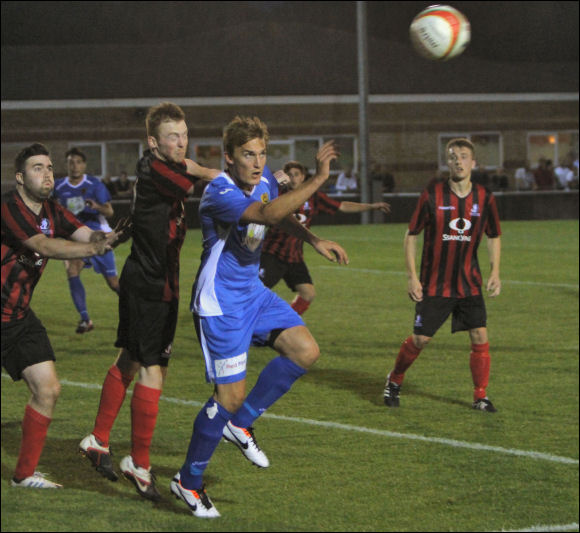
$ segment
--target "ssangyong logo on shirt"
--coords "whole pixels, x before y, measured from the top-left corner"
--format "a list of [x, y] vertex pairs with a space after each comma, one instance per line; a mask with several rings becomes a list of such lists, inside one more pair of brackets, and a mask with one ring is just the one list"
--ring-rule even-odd
[[445, 233], [442, 235], [443, 241], [464, 241], [471, 242], [471, 236], [464, 233], [469, 231], [472, 225], [470, 220], [463, 218], [455, 218], [449, 222], [449, 227], [457, 234], [447, 234]]

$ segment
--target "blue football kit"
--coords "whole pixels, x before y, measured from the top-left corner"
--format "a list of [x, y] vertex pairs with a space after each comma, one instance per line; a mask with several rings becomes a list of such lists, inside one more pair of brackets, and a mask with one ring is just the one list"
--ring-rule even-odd
[[208, 185], [201, 200], [199, 209], [203, 238], [203, 249], [200, 266], [192, 291], [191, 310], [194, 314], [198, 335], [206, 363], [206, 378], [212, 383], [229, 383], [239, 381], [245, 377], [248, 351], [250, 345], [266, 346], [271, 331], [285, 329], [304, 324], [302, 320], [286, 302], [264, 286], [258, 275], [260, 262], [261, 248], [267, 228], [259, 224], [238, 222], [244, 212], [253, 202], [267, 203], [278, 197], [278, 183], [266, 167], [260, 182], [251, 192], [243, 191], [226, 172], [222, 173]]
[[[111, 196], [105, 185], [96, 177], [85, 174], [80, 182], [76, 185], [70, 184], [69, 176], [56, 180], [53, 194], [59, 202], [76, 216], [78, 220], [94, 231], [110, 232], [111, 229], [105, 217], [96, 210], [86, 205], [86, 201], [90, 199], [100, 204], [104, 204], [111, 201]], [[110, 251], [105, 254], [84, 259], [87, 267], [93, 266], [95, 272], [111, 277], [117, 275], [114, 253]]]

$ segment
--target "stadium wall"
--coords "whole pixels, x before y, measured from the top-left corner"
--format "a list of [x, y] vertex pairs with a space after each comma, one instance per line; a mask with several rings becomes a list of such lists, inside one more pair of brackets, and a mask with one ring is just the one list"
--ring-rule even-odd
[[[385, 164], [396, 179], [396, 192], [418, 192], [438, 171], [438, 133], [496, 132], [501, 135], [503, 147], [503, 165], [510, 177], [516, 168], [523, 165], [527, 158], [527, 134], [532, 131], [578, 131], [578, 93], [527, 93], [511, 94], [369, 95], [369, 154], [371, 161]], [[66, 175], [64, 153], [71, 143], [98, 141], [144, 140], [144, 120], [148, 106], [158, 103], [159, 99], [91, 100], [2, 102], [1, 140], [2, 144], [2, 185], [13, 183], [13, 156], [16, 147], [42, 141], [52, 151], [56, 175]], [[219, 139], [224, 125], [238, 114], [257, 115], [268, 124], [272, 139], [282, 140], [295, 136], [314, 135], [318, 136], [349, 135], [358, 137], [358, 100], [356, 95], [323, 96], [178, 98], [172, 100], [185, 108], [191, 139]]]
[[[579, 219], [579, 190], [569, 191], [527, 192], [521, 193], [495, 193], [499, 214], [501, 220], [534, 220]], [[406, 194], [382, 194], [383, 200], [391, 204], [391, 215], [384, 215], [374, 212], [373, 223], [408, 223], [419, 197], [419, 193], [408, 193]], [[333, 215], [319, 215], [313, 220], [315, 225], [359, 224], [361, 220], [361, 214], [339, 214]], [[190, 198], [186, 203], [186, 218], [189, 229], [200, 228], [198, 212], [199, 204], [199, 198]], [[114, 200], [113, 205], [115, 213], [114, 220], [130, 215], [130, 200]], [[336, 200], [360, 201], [360, 196], [348, 194], [346, 195], [330, 195]]]

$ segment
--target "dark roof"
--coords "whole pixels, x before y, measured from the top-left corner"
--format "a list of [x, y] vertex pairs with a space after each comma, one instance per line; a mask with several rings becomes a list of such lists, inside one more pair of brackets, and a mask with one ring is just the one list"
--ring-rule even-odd
[[[2, 2], [2, 100], [39, 100], [54, 99], [343, 94], [357, 94], [356, 2], [44, 2]], [[545, 92], [578, 92], [578, 2], [456, 2], [452, 4], [467, 15], [472, 25], [472, 42], [463, 55], [446, 63], [427, 62], [413, 51], [408, 40], [408, 26], [414, 15], [429, 4], [425, 2], [367, 2], [369, 43], [369, 90], [373, 94]]]

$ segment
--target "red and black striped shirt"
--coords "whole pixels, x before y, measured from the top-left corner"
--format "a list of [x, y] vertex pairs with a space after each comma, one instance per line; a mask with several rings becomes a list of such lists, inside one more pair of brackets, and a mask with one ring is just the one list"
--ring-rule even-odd
[[137, 178], [132, 207], [132, 247], [122, 272], [121, 283], [126, 283], [142, 295], [153, 300], [170, 301], [179, 297], [179, 263], [180, 251], [187, 231], [184, 204], [185, 197], [197, 180], [195, 176], [188, 174], [185, 163], [180, 164], [161, 161], [147, 151], [137, 165]]
[[489, 190], [478, 184], [473, 184], [471, 192], [464, 198], [458, 197], [451, 189], [447, 181], [433, 181], [421, 195], [409, 225], [409, 235], [417, 235], [425, 229], [420, 278], [425, 296], [457, 297], [462, 298], [481, 294], [482, 277], [477, 256], [478, 247], [484, 233], [490, 238], [495, 238], [501, 235], [500, 223], [495, 199]]
[[74, 215], [52, 199], [43, 202], [41, 212], [37, 215], [27, 207], [19, 193], [15, 190], [3, 195], [1, 209], [1, 274], [2, 284], [1, 307], [1, 322], [10, 322], [24, 318], [28, 312], [33, 292], [49, 259], [26, 247], [23, 243], [38, 234], [43, 234], [50, 238], [68, 238], [83, 225]]
[[[277, 227], [271, 227], [268, 232], [262, 247], [262, 253], [267, 253], [275, 256], [282, 261], [289, 263], [296, 263], [304, 261], [303, 250], [303, 241], [291, 235]], [[307, 228], [310, 228], [313, 217], [320, 213], [334, 214], [340, 209], [341, 202], [337, 201], [318, 191], [301, 206], [294, 214], [298, 221]]]

